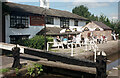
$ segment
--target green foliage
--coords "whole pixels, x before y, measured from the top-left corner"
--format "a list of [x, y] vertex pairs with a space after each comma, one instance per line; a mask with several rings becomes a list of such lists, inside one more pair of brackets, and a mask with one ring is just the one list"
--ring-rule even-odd
[[[25, 46], [32, 48], [40, 49], [44, 49], [45, 37], [41, 35], [42, 36], [37, 35], [36, 36], [30, 39], [26, 40], [21, 40], [20, 39], [19, 44]], [[53, 38], [51, 37], [46, 37], [47, 41], [53, 41]]]
[[19, 70], [18, 68], [15, 68], [16, 74], [18, 74]]
[[29, 75], [33, 77], [37, 76], [41, 74], [42, 71], [43, 73], [42, 65], [38, 64], [35, 63], [35, 65], [34, 63], [32, 67], [28, 67], [27, 71], [28, 69], [27, 75]]
[[119, 66], [118, 69], [119, 70], [120, 70]]
[[88, 18], [90, 18], [88, 17], [92, 14], [88, 11], [88, 8], [86, 6], [82, 5], [76, 7], [71, 11], [74, 13], [80, 16], [82, 16]]
[[0, 73], [5, 73], [10, 71], [10, 69], [8, 68], [4, 68], [6, 69], [0, 69]]

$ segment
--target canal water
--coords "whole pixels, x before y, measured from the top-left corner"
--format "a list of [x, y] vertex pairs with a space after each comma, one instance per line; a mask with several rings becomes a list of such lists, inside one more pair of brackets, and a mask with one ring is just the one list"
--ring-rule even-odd
[[107, 64], [107, 70], [110, 70], [114, 68], [115, 67], [119, 66], [120, 64], [120, 52], [113, 54], [107, 57], [107, 58], [109, 61]]

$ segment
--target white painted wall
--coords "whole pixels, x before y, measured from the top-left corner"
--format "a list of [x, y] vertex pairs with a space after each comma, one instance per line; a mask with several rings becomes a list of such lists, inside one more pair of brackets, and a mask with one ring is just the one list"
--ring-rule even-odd
[[8, 2], [8, 0], [1, 0], [1, 2]]
[[105, 30], [92, 22], [91, 22], [86, 25], [86, 26], [82, 27], [82, 32], [85, 28], [86, 27], [90, 30], [88, 31], [95, 31], [96, 28], [99, 28], [101, 32], [102, 31], [103, 31]]
[[[10, 41], [10, 37], [8, 36], [13, 35], [30, 35], [29, 38], [32, 38], [33, 37], [40, 31], [45, 27], [43, 26], [30, 26], [30, 19], [29, 22], [29, 28], [19, 29], [14, 28], [10, 28], [10, 15], [6, 15], [5, 17], [6, 21], [6, 43], [9, 43]], [[77, 28], [78, 31], [82, 31], [81, 28], [82, 30], [82, 26], [86, 25], [86, 22], [84, 21], [79, 21], [78, 24], [80, 26], [74, 26], [74, 20], [70, 19], [70, 23], [69, 21], [70, 25], [70, 29]], [[49, 27], [60, 27], [60, 18], [56, 18], [55, 16], [54, 21], [54, 25], [47, 24], [46, 26]]]
[[86, 25], [86, 21], [78, 21], [78, 26], [85, 26]]
[[[30, 23], [29, 24], [29, 28], [19, 29], [14, 28], [10, 28], [10, 15], [6, 15], [5, 17], [6, 21], [5, 24], [6, 22], [6, 43], [10, 43], [10, 37], [8, 36], [13, 35], [30, 35], [29, 38], [32, 38], [33, 37], [40, 31], [45, 27], [43, 26], [30, 26]], [[28, 21], [30, 22], [30, 20]]]
[[69, 26], [74, 26], [74, 20], [70, 19], [69, 22]]
[[74, 20], [70, 20], [70, 28], [71, 30], [75, 28], [77, 28], [77, 32], [78, 31], [82, 32], [82, 28], [85, 24], [86, 26], [86, 21], [78, 21], [78, 26], [74, 26]]
[[60, 27], [60, 18], [54, 18], [54, 25], [56, 25]]
[[[70, 18], [69, 23], [70, 28], [80, 28], [77, 30], [80, 30], [82, 26], [85, 26], [86, 25], [86, 21], [78, 21], [78, 26], [74, 26], [74, 21], [75, 20], [71, 19]], [[58, 18], [54, 17], [54, 25], [48, 24], [45, 25], [48, 27], [60, 27], [60, 18]]]

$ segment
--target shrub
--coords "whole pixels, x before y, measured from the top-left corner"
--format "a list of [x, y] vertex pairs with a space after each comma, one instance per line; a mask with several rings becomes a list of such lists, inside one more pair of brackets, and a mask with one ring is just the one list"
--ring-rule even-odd
[[33, 65], [28, 67], [27, 71], [29, 71], [25, 74], [28, 75], [29, 75], [33, 77], [39, 76], [41, 73], [42, 71], [43, 73], [43, 70], [42, 65], [35, 63]]
[[[30, 39], [24, 40], [22, 40], [18, 41], [19, 44], [23, 46], [26, 46], [31, 48], [42, 49], [43, 50], [44, 49], [45, 37], [41, 35], [41, 36], [38, 35]], [[48, 37], [48, 35], [46, 38], [48, 43], [48, 41], [53, 41], [53, 38], [52, 37]]]

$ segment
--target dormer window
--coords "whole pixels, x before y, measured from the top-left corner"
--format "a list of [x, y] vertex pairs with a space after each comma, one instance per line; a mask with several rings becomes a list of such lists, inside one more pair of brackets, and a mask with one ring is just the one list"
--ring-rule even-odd
[[28, 25], [29, 18], [26, 16], [17, 16], [11, 15], [10, 18], [10, 27], [13, 28], [28, 28], [28, 27], [29, 23]]
[[86, 27], [85, 26], [84, 31], [89, 31], [88, 27]]
[[100, 29], [98, 28], [96, 28], [95, 31], [100, 31]]

